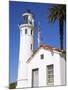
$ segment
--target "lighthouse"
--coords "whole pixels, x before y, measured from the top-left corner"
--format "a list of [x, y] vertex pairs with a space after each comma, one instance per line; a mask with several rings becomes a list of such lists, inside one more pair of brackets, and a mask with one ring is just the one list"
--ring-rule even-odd
[[28, 66], [26, 62], [30, 57], [33, 53], [33, 43], [34, 29], [34, 20], [33, 16], [31, 12], [28, 11], [22, 14], [23, 20], [23, 22], [20, 26], [19, 24], [20, 34], [20, 43], [19, 54], [19, 58], [18, 71], [17, 85], [16, 89], [17, 88], [21, 88], [28, 87]]

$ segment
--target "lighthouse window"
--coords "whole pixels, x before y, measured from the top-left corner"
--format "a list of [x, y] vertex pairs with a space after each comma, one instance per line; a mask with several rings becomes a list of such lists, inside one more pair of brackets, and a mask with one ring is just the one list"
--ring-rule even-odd
[[31, 20], [30, 23], [31, 24], [32, 24]]
[[32, 34], [32, 29], [31, 31], [31, 36]]
[[28, 15], [25, 15], [24, 18], [24, 22], [27, 23], [28, 23]]
[[32, 43], [31, 45], [31, 51], [32, 49]]
[[27, 29], [25, 29], [25, 34], [27, 34]]

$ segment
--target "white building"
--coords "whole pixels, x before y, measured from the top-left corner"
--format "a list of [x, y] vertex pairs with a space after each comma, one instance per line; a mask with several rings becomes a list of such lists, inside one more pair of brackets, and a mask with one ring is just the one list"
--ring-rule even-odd
[[62, 50], [51, 47], [47, 45], [43, 45], [41, 44], [37, 50], [33, 50], [34, 40], [33, 41], [34, 31], [34, 19], [31, 13], [27, 12], [23, 14], [24, 22], [24, 23], [19, 26], [20, 30], [20, 44], [19, 59], [18, 72], [17, 87], [15, 88], [19, 88], [34, 87], [49, 86], [60, 85], [65, 85], [65, 52]]

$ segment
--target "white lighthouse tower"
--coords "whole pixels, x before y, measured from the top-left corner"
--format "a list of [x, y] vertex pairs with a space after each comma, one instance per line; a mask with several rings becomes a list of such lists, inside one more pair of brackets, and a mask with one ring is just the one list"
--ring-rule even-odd
[[19, 88], [28, 87], [28, 67], [26, 61], [29, 59], [33, 52], [33, 41], [34, 27], [34, 21], [33, 17], [31, 13], [27, 11], [28, 12], [26, 12], [22, 15], [24, 20], [23, 21], [23, 25], [22, 23], [19, 27], [20, 31], [20, 44], [19, 57], [18, 73], [17, 86], [16, 88]]

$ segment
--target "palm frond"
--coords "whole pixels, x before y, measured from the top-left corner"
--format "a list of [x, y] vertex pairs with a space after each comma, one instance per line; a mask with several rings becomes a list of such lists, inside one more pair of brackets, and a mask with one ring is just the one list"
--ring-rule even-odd
[[63, 19], [65, 20], [66, 18], [66, 6], [64, 5], [56, 5], [48, 9], [49, 12], [49, 16], [48, 17], [51, 22], [55, 22], [56, 19], [58, 19], [58, 20], [62, 18]]

